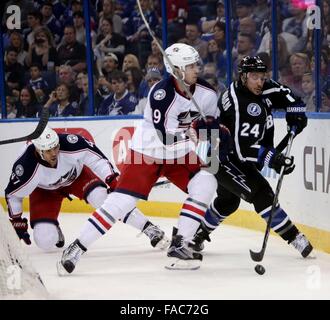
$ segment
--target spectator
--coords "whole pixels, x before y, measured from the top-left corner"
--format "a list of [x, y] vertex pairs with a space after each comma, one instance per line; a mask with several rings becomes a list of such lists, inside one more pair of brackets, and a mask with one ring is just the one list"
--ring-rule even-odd
[[80, 95], [82, 92], [82, 82], [83, 78], [87, 76], [88, 78], [88, 76], [85, 72], [81, 72], [79, 73], [78, 73], [76, 78], [75, 81], [76, 87], [78, 90]]
[[58, 67], [59, 63], [56, 50], [53, 46], [53, 39], [51, 34], [49, 30], [45, 27], [41, 27], [34, 31], [34, 38], [33, 42], [29, 46], [28, 53], [26, 59], [26, 66], [30, 67], [33, 64], [39, 64], [44, 71], [54, 72], [55, 68]]
[[40, 11], [42, 15], [42, 24], [50, 30], [54, 38], [55, 43], [59, 45], [61, 38], [62, 40], [63, 33], [63, 29], [62, 25], [58, 19], [57, 21], [57, 19], [53, 13], [53, 5], [51, 1], [46, 1], [41, 5], [41, 9]]
[[214, 29], [215, 24], [218, 22], [224, 22], [225, 20], [225, 15], [224, 0], [218, 0], [216, 6], [216, 17], [211, 19], [212, 20], [206, 20], [208, 19], [207, 17], [203, 17], [201, 20], [201, 28], [203, 33], [209, 33], [213, 31]]
[[[87, 75], [83, 75], [81, 79], [82, 92], [80, 96], [79, 105], [79, 115], [89, 115], [89, 94], [88, 87], [89, 87], [88, 83], [88, 79]], [[97, 92], [97, 85], [95, 80], [93, 77], [94, 85], [94, 115], [98, 114], [98, 109], [100, 105], [102, 98]]]
[[16, 118], [17, 112], [17, 110], [15, 104], [16, 100], [15, 97], [10, 96], [6, 96], [6, 107], [7, 119], [12, 119]]
[[39, 112], [40, 112], [41, 106], [38, 102], [35, 93], [32, 89], [31, 87], [24, 87], [21, 91], [19, 100], [16, 106], [17, 111], [16, 118], [35, 118], [37, 117]]
[[127, 77], [127, 88], [129, 92], [134, 94], [137, 98], [140, 84], [142, 79], [143, 79], [143, 74], [141, 70], [139, 68], [135, 67], [129, 67], [125, 72], [125, 73]]
[[17, 61], [18, 54], [15, 48], [11, 47], [8, 47], [5, 52], [4, 63], [5, 78], [6, 88], [6, 94], [10, 96], [15, 96], [17, 99], [19, 96], [19, 91], [23, 85], [23, 81], [24, 77], [23, 76], [25, 71], [23, 66]]
[[[158, 55], [162, 60], [162, 54], [155, 40], [152, 40], [151, 45], [151, 54], [154, 55]], [[156, 37], [157, 40], [161, 47], [163, 44], [162, 40]]]
[[[313, 112], [317, 111], [316, 108], [315, 84], [312, 73], [305, 73], [302, 78], [302, 90], [304, 95], [303, 100], [306, 104], [306, 111], [309, 112]], [[322, 100], [320, 112], [330, 112], [330, 101], [326, 95], [322, 92], [322, 96], [321, 94]]]
[[104, 56], [108, 53], [115, 53], [120, 62], [122, 61], [125, 50], [126, 42], [125, 38], [122, 36], [113, 32], [113, 24], [112, 20], [107, 18], [103, 18], [100, 27], [100, 33], [96, 40], [96, 46], [94, 50], [94, 53], [97, 59], [97, 66], [98, 70], [100, 70]]
[[49, 108], [50, 117], [51, 116], [56, 117], [60, 117], [77, 116], [79, 113], [78, 105], [76, 102], [70, 103], [70, 93], [69, 88], [66, 84], [62, 83], [56, 89], [54, 93], [54, 90], [51, 94], [49, 99], [46, 104]]
[[71, 66], [67, 65], [61, 65], [59, 68], [58, 77], [58, 81], [60, 84], [64, 84], [69, 88], [70, 92], [70, 101], [73, 102], [78, 102], [79, 100], [79, 90], [76, 85], [75, 82], [75, 74]]
[[298, 41], [293, 48], [293, 52], [302, 52], [305, 50], [307, 43], [307, 19], [305, 9], [300, 8], [291, 3], [289, 7], [292, 17], [284, 19], [282, 26], [282, 31], [295, 35], [297, 37]]
[[27, 51], [25, 49], [25, 44], [23, 36], [18, 32], [17, 31], [13, 31], [10, 33], [9, 40], [9, 44], [8, 46], [15, 48], [18, 54], [17, 57], [17, 62], [21, 64], [22, 65], [24, 65], [25, 59], [27, 55]]
[[110, 52], [106, 54], [103, 60], [103, 62], [101, 66], [101, 71], [100, 69], [99, 74], [104, 76], [105, 78], [109, 80], [109, 77], [111, 73], [115, 70], [119, 70], [118, 69], [119, 64], [118, 57], [113, 53]]
[[42, 72], [41, 67], [40, 65], [35, 63], [31, 65], [30, 70], [30, 75], [31, 79], [29, 80], [28, 85], [34, 92], [37, 100], [40, 104], [44, 104], [45, 102], [46, 96], [48, 96], [49, 90], [49, 86], [47, 82], [42, 76]]
[[241, 20], [242, 19], [246, 17], [252, 17], [253, 13], [253, 11], [252, 0], [237, 0], [236, 3], [236, 8], [235, 10], [237, 19], [233, 22], [233, 34], [235, 41], [236, 39], [236, 35], [237, 35], [239, 31], [239, 27]]
[[[76, 32], [76, 40], [80, 43], [84, 45], [86, 45], [86, 30], [84, 24], [84, 16], [83, 12], [79, 11], [73, 14], [73, 24], [75, 28]], [[96, 34], [92, 29], [91, 32], [91, 39], [92, 47], [95, 47], [96, 39]]]
[[212, 39], [208, 41], [208, 52], [207, 57], [204, 61], [204, 62], [209, 63], [213, 63], [216, 65], [217, 71], [213, 74], [220, 78], [225, 78], [226, 74], [226, 63], [225, 58], [222, 51], [219, 47], [218, 44], [215, 39]]
[[140, 64], [138, 59], [135, 55], [131, 54], [126, 54], [124, 58], [122, 67], [122, 71], [124, 71], [124, 72], [130, 67], [136, 67], [140, 69]]
[[34, 33], [38, 28], [42, 27], [42, 16], [40, 12], [38, 11], [31, 11], [33, 12], [29, 12], [27, 16], [27, 20], [28, 28], [22, 31], [25, 37], [28, 44], [31, 45], [34, 41]]
[[199, 27], [197, 23], [189, 22], [186, 25], [186, 27], [185, 38], [181, 39], [179, 42], [187, 44], [195, 48], [198, 52], [202, 60], [206, 59], [207, 53], [207, 42], [201, 39], [201, 32]]
[[[328, 57], [326, 52], [322, 50], [320, 58], [321, 62], [320, 74], [321, 86], [321, 91], [326, 94], [329, 99], [330, 99], [330, 77]], [[311, 70], [314, 75], [315, 73], [315, 58], [314, 54], [311, 58]]]
[[261, 42], [261, 38], [258, 31], [257, 30], [257, 25], [254, 19], [250, 16], [249, 17], [245, 17], [240, 20], [239, 28], [239, 32], [242, 33], [254, 35], [254, 41], [255, 39], [254, 45], [255, 49], [259, 48]]
[[86, 69], [86, 49], [85, 45], [81, 44], [82, 43], [77, 42], [76, 37], [75, 30], [74, 26], [66, 26], [64, 29], [64, 35], [63, 39], [65, 43], [58, 48], [58, 58], [60, 64], [65, 64], [70, 65], [75, 72], [79, 72]]
[[290, 64], [291, 73], [285, 80], [284, 78], [283, 84], [284, 84], [290, 87], [294, 94], [300, 97], [304, 96], [302, 89], [302, 77], [305, 73], [310, 71], [310, 62], [308, 56], [304, 53], [296, 53], [292, 55], [291, 56], [289, 60]]
[[164, 72], [164, 66], [162, 57], [158, 55], [150, 54], [147, 59], [146, 68], [146, 70], [148, 70], [152, 68], [154, 68], [158, 69], [161, 74], [165, 73]]
[[112, 21], [113, 23], [113, 31], [114, 33], [123, 35], [123, 23], [121, 17], [115, 13], [115, 6], [113, 1], [111, 0], [103, 0], [102, 9], [104, 9], [100, 12], [99, 16], [100, 20], [100, 25], [102, 24], [102, 20], [105, 18]]
[[113, 89], [113, 93], [101, 103], [99, 111], [99, 115], [126, 115], [130, 113], [134, 112], [135, 108], [137, 104], [137, 98], [133, 94], [128, 92], [127, 85], [127, 77], [125, 73], [121, 71], [115, 71], [112, 75], [111, 82]]

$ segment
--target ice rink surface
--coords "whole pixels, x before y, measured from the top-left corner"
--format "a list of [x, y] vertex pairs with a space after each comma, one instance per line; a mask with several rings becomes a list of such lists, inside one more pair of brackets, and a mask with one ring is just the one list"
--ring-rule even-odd
[[[50, 294], [50, 299], [98, 299], [121, 300], [184, 300], [259, 299], [330, 299], [330, 255], [316, 251], [316, 259], [303, 259], [296, 250], [277, 237], [270, 237], [263, 265], [267, 272], [261, 276], [254, 271], [255, 263], [250, 259], [249, 250], [260, 250], [263, 238], [263, 233], [251, 231], [245, 229], [223, 225], [212, 234], [212, 242], [206, 244], [203, 263], [201, 269], [193, 271], [174, 271], [163, 268], [168, 261], [165, 252], [152, 248], [147, 237], [143, 234], [137, 238], [138, 231], [130, 226], [117, 222], [108, 233], [92, 245], [80, 261], [72, 275], [59, 277], [56, 270], [56, 261], [61, 258], [62, 248], [50, 253], [43, 253], [34, 245], [27, 247], [34, 265], [39, 272]], [[62, 229], [66, 237], [66, 245], [72, 242], [78, 234], [81, 227], [89, 216], [85, 214], [62, 214], [60, 218]], [[172, 226], [176, 224], [176, 219], [150, 217], [151, 220], [160, 226], [170, 235], [172, 231]]]

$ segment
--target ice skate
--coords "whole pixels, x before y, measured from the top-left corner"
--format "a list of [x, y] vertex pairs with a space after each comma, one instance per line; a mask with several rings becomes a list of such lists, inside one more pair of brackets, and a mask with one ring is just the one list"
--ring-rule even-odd
[[300, 233], [298, 233], [296, 237], [290, 244], [299, 251], [304, 258], [308, 258], [307, 257], [311, 258], [315, 258], [315, 255], [312, 253], [313, 247], [309, 241], [304, 234]]
[[64, 234], [63, 233], [60, 227], [59, 226], [55, 226], [57, 227], [59, 239], [57, 243], [56, 242], [56, 247], [61, 248], [64, 246], [65, 242]]
[[193, 251], [198, 252], [200, 252], [205, 249], [203, 248], [205, 247], [204, 242], [205, 240], [209, 242], [211, 241], [210, 237], [209, 236], [210, 232], [208, 231], [201, 225], [197, 231], [193, 239], [189, 244], [189, 246]]
[[61, 259], [62, 260], [57, 263], [57, 269], [58, 273], [60, 276], [65, 275], [69, 273], [72, 273], [74, 269], [82, 254], [84, 254], [87, 250], [79, 241], [77, 238], [67, 249], [63, 250], [63, 254]]
[[194, 270], [199, 269], [201, 264], [202, 258], [202, 254], [194, 252], [189, 248], [188, 242], [184, 239], [182, 235], [177, 235], [177, 229], [174, 227], [172, 241], [167, 253], [167, 255], [170, 259], [170, 263], [165, 266], [166, 269], [175, 270]]
[[158, 226], [155, 225], [150, 222], [147, 222], [142, 232], [148, 236], [150, 240], [152, 247], [159, 248], [160, 250], [164, 250], [169, 247], [170, 243], [170, 239], [166, 237], [165, 232], [161, 230]]

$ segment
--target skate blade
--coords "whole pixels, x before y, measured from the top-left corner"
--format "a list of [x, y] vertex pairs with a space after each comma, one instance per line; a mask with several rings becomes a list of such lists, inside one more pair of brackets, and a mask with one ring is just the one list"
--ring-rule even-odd
[[312, 260], [313, 260], [317, 258], [316, 254], [315, 254], [314, 250], [312, 251], [311, 251], [309, 255], [303, 259]]
[[200, 268], [201, 264], [202, 261], [200, 260], [194, 259], [196, 260], [186, 260], [175, 258], [169, 258], [170, 263], [166, 265], [165, 268], [169, 270], [196, 270]]
[[170, 242], [171, 242], [168, 238], [164, 236], [163, 239], [162, 239], [157, 243], [155, 247], [161, 250], [165, 250], [166, 249], [170, 246]]
[[58, 261], [56, 264], [58, 276], [60, 276], [61, 277], [70, 275], [63, 266], [61, 262], [62, 261]]

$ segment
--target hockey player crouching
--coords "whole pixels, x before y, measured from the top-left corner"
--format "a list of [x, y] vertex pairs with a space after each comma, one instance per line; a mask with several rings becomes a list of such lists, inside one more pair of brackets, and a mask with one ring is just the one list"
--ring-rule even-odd
[[[28, 232], [28, 220], [22, 217], [22, 206], [23, 198], [29, 196], [30, 224], [33, 230], [33, 237], [37, 246], [46, 251], [64, 246], [64, 237], [58, 222], [58, 217], [63, 199], [71, 194], [84, 200], [95, 208], [99, 208], [107, 197], [109, 191], [114, 189], [118, 174], [104, 154], [100, 151], [96, 145], [81, 136], [72, 134], [58, 134], [47, 126], [40, 137], [32, 142], [14, 164], [10, 180], [5, 192], [10, 220], [18, 235], [27, 244], [31, 244], [30, 236]], [[150, 238], [152, 246], [157, 246], [164, 250], [168, 245], [170, 241], [165, 237], [164, 232], [150, 222], [136, 207], [132, 212], [126, 215], [124, 221], [143, 232]], [[89, 219], [99, 233], [104, 234], [108, 223], [114, 223], [93, 214]]]
[[[300, 133], [307, 125], [307, 119], [305, 113], [305, 106], [301, 99], [295, 96], [289, 88], [271, 80], [266, 80], [267, 67], [260, 58], [247, 56], [241, 62], [239, 66], [239, 81], [233, 82], [230, 86], [221, 96], [218, 102], [220, 110], [220, 122], [229, 129], [234, 141], [234, 149], [233, 154], [229, 155], [229, 161], [222, 164], [215, 176], [218, 182], [217, 196], [205, 214], [205, 219], [194, 238], [192, 247], [197, 251], [203, 250], [205, 240], [210, 241], [209, 234], [224, 220], [238, 209], [241, 199], [253, 204], [256, 212], [267, 221], [270, 216], [274, 197], [274, 193], [270, 185], [260, 172], [261, 167], [266, 166], [273, 168], [278, 174], [284, 166], [284, 174], [290, 174], [294, 168], [293, 157], [286, 157], [274, 148], [274, 124], [272, 114], [272, 108], [286, 108], [286, 120], [289, 128], [297, 127], [296, 135]], [[277, 204], [272, 220], [271, 227], [276, 233], [300, 252], [303, 257], [309, 256], [313, 248], [310, 242], [297, 228], [281, 206]]]

